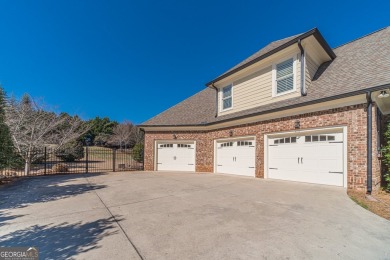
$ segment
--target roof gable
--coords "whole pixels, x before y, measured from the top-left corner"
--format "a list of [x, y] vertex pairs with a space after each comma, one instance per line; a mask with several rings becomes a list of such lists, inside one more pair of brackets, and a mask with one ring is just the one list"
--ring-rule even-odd
[[142, 126], [175, 126], [198, 125], [209, 125], [239, 118], [268, 113], [277, 110], [286, 109], [296, 106], [302, 106], [311, 103], [317, 103], [327, 99], [338, 98], [347, 95], [355, 95], [374, 88], [379, 89], [389, 88], [390, 84], [390, 26], [336, 48], [334, 50], [338, 57], [333, 60], [322, 64], [315, 75], [311, 86], [308, 90], [308, 95], [292, 98], [287, 100], [233, 113], [223, 116], [215, 117], [216, 113], [216, 91], [211, 88], [207, 88], [142, 124]]
[[245, 68], [266, 58], [292, 45], [296, 43], [300, 40], [302, 40], [312, 35], [315, 37], [322, 47], [324, 49], [331, 59], [334, 59], [336, 56], [332, 49], [327, 43], [317, 28], [308, 31], [307, 32], [288, 37], [283, 39], [272, 42], [261, 49], [257, 52], [238, 64], [222, 74], [210, 82], [206, 83], [206, 86], [210, 86], [215, 83]]

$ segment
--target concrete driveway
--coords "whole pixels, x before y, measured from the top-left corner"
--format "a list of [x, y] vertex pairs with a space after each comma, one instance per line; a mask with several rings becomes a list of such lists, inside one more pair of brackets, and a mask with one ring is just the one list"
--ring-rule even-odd
[[390, 222], [363, 209], [348, 198], [344, 189], [324, 186], [210, 174], [168, 173], [112, 173], [97, 175], [77, 175], [42, 177], [25, 179], [0, 189], [0, 246], [35, 246], [39, 248], [41, 259], [62, 259], [66, 258], [89, 259], [390, 259]]

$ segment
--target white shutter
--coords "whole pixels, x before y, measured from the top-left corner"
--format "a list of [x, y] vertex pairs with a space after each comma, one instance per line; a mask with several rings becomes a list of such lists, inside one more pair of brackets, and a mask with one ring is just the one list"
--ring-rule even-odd
[[276, 93], [278, 94], [292, 90], [293, 90], [294, 86], [294, 81], [293, 64], [293, 60], [292, 58], [276, 65], [276, 76], [277, 88]]

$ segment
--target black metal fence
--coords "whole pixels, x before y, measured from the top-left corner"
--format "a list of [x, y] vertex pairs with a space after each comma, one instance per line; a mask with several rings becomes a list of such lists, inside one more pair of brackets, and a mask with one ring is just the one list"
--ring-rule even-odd
[[83, 147], [81, 151], [78, 152], [76, 156], [68, 156], [74, 154], [74, 151], [60, 151], [46, 147], [43, 149], [32, 151], [32, 159], [29, 172], [27, 174], [25, 170], [26, 167], [23, 159], [15, 153], [15, 155], [9, 156], [6, 158], [2, 158], [3, 165], [0, 168], [0, 176], [6, 177], [21, 176], [33, 176], [57, 174], [78, 173], [95, 173], [104, 172], [127, 171], [143, 170], [143, 163], [137, 155], [133, 153], [133, 149], [121, 149], [98, 147]]

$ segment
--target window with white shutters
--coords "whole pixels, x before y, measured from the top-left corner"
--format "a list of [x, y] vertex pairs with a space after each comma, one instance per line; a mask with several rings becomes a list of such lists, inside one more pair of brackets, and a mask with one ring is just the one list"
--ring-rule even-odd
[[292, 91], [294, 88], [294, 72], [293, 65], [294, 61], [293, 58], [287, 60], [276, 65], [276, 93], [274, 94], [278, 95], [283, 93]]

